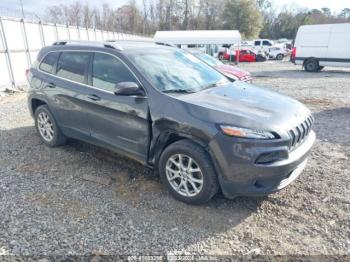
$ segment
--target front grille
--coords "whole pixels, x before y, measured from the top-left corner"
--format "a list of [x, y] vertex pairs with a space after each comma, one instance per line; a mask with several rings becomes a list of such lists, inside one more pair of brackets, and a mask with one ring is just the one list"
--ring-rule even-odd
[[294, 148], [300, 144], [308, 135], [312, 128], [312, 127], [314, 120], [312, 116], [309, 116], [307, 119], [292, 129], [288, 132], [290, 139], [290, 148]]

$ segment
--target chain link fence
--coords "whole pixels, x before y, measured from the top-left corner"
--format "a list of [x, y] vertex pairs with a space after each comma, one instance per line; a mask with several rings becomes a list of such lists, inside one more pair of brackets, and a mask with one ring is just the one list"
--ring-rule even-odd
[[51, 45], [55, 42], [61, 40], [89, 40], [94, 41], [117, 40], [150, 40], [151, 38], [134, 34], [99, 30], [92, 28], [87, 28], [65, 25], [61, 25], [49, 23], [45, 23], [40, 21], [28, 21], [16, 18], [0, 16], [0, 92], [10, 88], [14, 89], [22, 87], [26, 84], [25, 71], [36, 58], [37, 54], [41, 48], [47, 45]]

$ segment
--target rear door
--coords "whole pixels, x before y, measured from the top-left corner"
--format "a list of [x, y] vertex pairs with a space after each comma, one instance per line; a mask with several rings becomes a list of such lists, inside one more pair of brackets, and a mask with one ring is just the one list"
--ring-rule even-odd
[[90, 100], [84, 111], [87, 112], [92, 138], [107, 147], [121, 151], [143, 162], [147, 159], [149, 136], [148, 106], [147, 97], [119, 96], [114, 94], [116, 84], [122, 82], [139, 82], [125, 63], [117, 56], [111, 54], [95, 52], [90, 66], [89, 85], [89, 94]]
[[[58, 61], [53, 72], [54, 76], [51, 77], [49, 82], [46, 83], [46, 90], [50, 99], [50, 108], [64, 133], [72, 137], [81, 138], [81, 135], [89, 137], [89, 126], [83, 109], [86, 102], [86, 89], [88, 65], [91, 57], [91, 53], [78, 51], [66, 51], [58, 52], [56, 51], [51, 53], [58, 57]], [[46, 66], [47, 65], [41, 64], [40, 66], [40, 70], [44, 71]]]

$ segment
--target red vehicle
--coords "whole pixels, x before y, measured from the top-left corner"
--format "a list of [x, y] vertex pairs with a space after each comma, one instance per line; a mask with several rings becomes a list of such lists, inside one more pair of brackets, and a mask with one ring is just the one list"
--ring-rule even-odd
[[293, 46], [291, 54], [290, 59], [294, 64], [295, 62], [296, 52], [296, 48], [294, 47]]
[[[256, 52], [251, 49], [246, 49], [248, 48], [239, 50], [239, 62], [257, 62], [266, 61], [266, 57], [264, 55], [256, 53]], [[220, 57], [225, 60], [230, 60], [230, 53], [229, 55], [226, 51], [225, 53], [222, 53]], [[236, 55], [234, 55], [231, 60], [234, 61], [236, 61]], [[237, 53], [238, 49], [236, 52]]]
[[200, 51], [191, 51], [191, 53], [199, 59], [218, 70], [220, 72], [226, 76], [231, 79], [238, 80], [251, 83], [252, 82], [252, 78], [250, 73], [241, 69], [240, 68], [229, 65], [227, 65], [216, 59]]
[[249, 49], [241, 49], [243, 50], [239, 50], [239, 62], [257, 62], [257, 54], [253, 51]]

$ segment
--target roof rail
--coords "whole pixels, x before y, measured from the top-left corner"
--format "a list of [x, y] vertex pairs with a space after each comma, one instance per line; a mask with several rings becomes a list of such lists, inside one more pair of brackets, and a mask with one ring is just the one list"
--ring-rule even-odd
[[54, 45], [64, 45], [68, 42], [64, 41], [58, 41], [54, 43], [52, 44]]
[[109, 39], [104, 42], [142, 42], [140, 43], [145, 42], [154, 42], [153, 39], [129, 39], [131, 40], [125, 39]]
[[96, 46], [110, 48], [121, 50], [123, 49], [119, 46], [108, 41], [107, 42], [97, 41], [78, 40], [61, 40], [63, 41], [58, 41], [52, 44], [55, 45], [79, 45], [92, 46]]
[[160, 45], [172, 47], [179, 48], [175, 45], [170, 43], [156, 42], [155, 43], [156, 45]]

